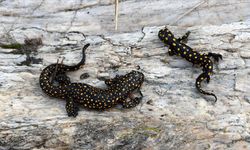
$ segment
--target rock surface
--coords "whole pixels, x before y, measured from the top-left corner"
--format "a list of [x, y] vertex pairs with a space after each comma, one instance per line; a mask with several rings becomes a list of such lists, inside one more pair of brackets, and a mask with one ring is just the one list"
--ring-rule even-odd
[[[15, 0], [11, 1], [1, 0], [0, 5], [1, 24], [0, 29], [0, 44], [24, 43], [25, 39], [41, 39], [43, 44], [30, 50], [29, 54], [25, 53], [14, 53], [12, 49], [0, 48], [0, 149], [157, 149], [250, 149], [250, 81], [250, 24], [249, 1], [223, 0], [198, 1], [176, 0], [178, 1], [163, 0], [151, 1], [123, 0], [120, 4], [119, 31], [114, 32], [114, 5], [112, 0], [58, 0], [50, 1], [46, 0], [36, 1], [29, 0], [21, 1]], [[134, 70], [138, 69], [145, 74], [146, 80], [142, 88], [144, 96], [142, 104], [133, 109], [123, 110], [118, 107], [104, 112], [89, 111], [81, 108], [77, 118], [68, 118], [65, 111], [65, 101], [60, 100], [46, 96], [41, 90], [38, 83], [38, 78], [42, 69], [49, 64], [56, 62], [58, 58], [65, 57], [64, 64], [72, 64], [78, 62], [81, 56], [81, 47], [87, 43], [91, 43], [90, 47], [86, 52], [87, 58], [85, 68], [68, 74], [73, 81], [86, 83], [102, 88], [106, 87], [101, 78], [108, 78]], [[201, 69], [193, 66], [179, 57], [170, 57], [167, 53], [167, 48], [158, 40], [157, 33], [165, 24], [171, 24], [170, 29], [179, 37], [187, 31], [192, 31], [187, 44], [200, 52], [215, 52], [223, 55], [223, 60], [215, 65], [215, 72], [209, 84], [203, 84], [204, 89], [212, 91], [219, 97], [216, 105], [206, 101], [211, 97], [205, 97], [198, 93], [194, 85], [196, 77], [201, 73]], [[87, 72], [90, 77], [81, 81], [80, 76]], [[28, 55], [32, 58], [29, 66], [24, 64]]]

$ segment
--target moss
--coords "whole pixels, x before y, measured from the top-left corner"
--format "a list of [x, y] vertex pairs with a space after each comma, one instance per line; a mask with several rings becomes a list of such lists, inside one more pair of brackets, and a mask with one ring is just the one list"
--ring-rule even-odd
[[148, 137], [152, 138], [156, 138], [158, 134], [161, 130], [158, 128], [154, 127], [150, 127], [144, 126], [145, 127], [141, 127], [139, 130], [143, 132], [141, 133]]
[[131, 137], [142, 135], [146, 137], [155, 138], [156, 138], [159, 133], [162, 130], [156, 127], [140, 126], [138, 127], [131, 130], [133, 131], [128, 131], [125, 133], [122, 134], [117, 138], [124, 139]]
[[142, 125], [141, 125], [134, 128], [129, 128], [126, 130], [120, 130], [122, 131], [118, 133], [117, 137], [117, 141], [116, 144], [110, 149], [146, 149], [146, 143], [151, 142], [157, 142], [160, 136], [160, 132], [163, 131], [158, 127], [154, 127]]
[[12, 54], [26, 55], [26, 60], [17, 65], [21, 66], [24, 65], [28, 66], [32, 64], [38, 64], [42, 62], [42, 59], [38, 58], [38, 59], [34, 57], [30, 56], [33, 54], [36, 55], [37, 50], [39, 46], [43, 45], [42, 39], [40, 38], [30, 38], [32, 39], [27, 38], [24, 40], [24, 44], [17, 43], [5, 44], [1, 44], [0, 42], [0, 47], [6, 49], [15, 49], [7, 53]]
[[142, 127], [142, 129], [148, 131], [152, 131], [157, 132], [157, 133], [161, 131], [159, 128], [153, 127]]
[[0, 44], [0, 47], [6, 49], [15, 49], [8, 53], [15, 54], [23, 54], [25, 53], [21, 50], [24, 45], [19, 43], [13, 43], [9, 44]]
[[22, 49], [20, 48], [24, 45], [23, 44], [17, 43], [13, 43], [11, 44], [0, 44], [0, 47], [6, 49]]
[[161, 59], [159, 60], [165, 64], [168, 64], [170, 62], [166, 59]]

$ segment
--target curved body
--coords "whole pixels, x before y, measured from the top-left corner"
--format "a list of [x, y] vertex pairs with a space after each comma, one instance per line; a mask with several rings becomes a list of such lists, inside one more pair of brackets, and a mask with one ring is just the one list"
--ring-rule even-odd
[[[84, 64], [85, 60], [85, 55], [84, 51], [88, 46], [87, 44], [83, 49], [83, 57], [81, 61], [77, 65], [71, 66], [66, 65], [62, 64], [53, 64], [46, 67], [42, 72], [40, 76], [40, 86], [45, 93], [50, 96], [66, 100], [66, 109], [69, 116], [76, 116], [78, 109], [78, 105], [91, 109], [95, 109], [102, 110], [112, 107], [118, 103], [120, 103], [126, 108], [130, 108], [135, 106], [141, 101], [138, 98], [132, 99], [129, 102], [125, 99], [130, 98], [131, 93], [136, 90], [139, 90], [144, 80], [144, 75], [137, 71], [132, 71], [126, 75], [115, 77], [117, 78], [107, 80], [108, 89], [97, 88], [87, 84], [81, 83], [71, 83], [69, 78], [64, 74], [69, 71], [74, 71], [79, 69]], [[56, 86], [54, 82], [58, 82]], [[53, 74], [55, 78], [53, 80]]]
[[196, 87], [200, 93], [207, 95], [211, 95], [215, 97], [215, 101], [217, 101], [217, 99], [216, 95], [210, 92], [207, 92], [201, 89], [201, 82], [204, 80], [210, 81], [210, 76], [212, 75], [213, 71], [213, 63], [210, 57], [212, 57], [217, 61], [218, 61], [220, 57], [222, 60], [222, 56], [220, 54], [210, 53], [206, 54], [202, 54], [194, 50], [182, 42], [185, 40], [186, 40], [190, 32], [189, 32], [181, 38], [176, 39], [172, 33], [166, 28], [159, 31], [158, 35], [161, 41], [162, 41], [169, 46], [169, 50], [168, 52], [170, 56], [176, 55], [186, 59], [188, 61], [194, 64], [200, 65], [201, 68], [202, 66], [203, 73], [200, 74], [196, 80]]

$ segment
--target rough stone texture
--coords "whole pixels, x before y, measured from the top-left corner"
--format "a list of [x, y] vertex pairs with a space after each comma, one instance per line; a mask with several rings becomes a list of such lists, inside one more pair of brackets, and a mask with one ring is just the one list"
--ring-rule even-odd
[[[10, 53], [13, 49], [0, 48], [0, 149], [125, 149], [242, 149], [250, 149], [250, 86], [249, 82], [250, 72], [250, 15], [249, 10], [250, 4], [248, 0], [225, 0], [195, 1], [179, 0], [175, 1], [165, 0], [142, 0], [123, 0], [120, 4], [119, 30], [117, 34], [114, 30], [114, 6], [112, 0], [43, 0], [39, 1], [27, 0], [23, 1], [13, 0], [0, 0], [0, 24], [0, 44], [23, 43], [26, 38], [41, 38], [44, 44], [35, 52], [30, 53], [35, 59], [42, 58], [42, 63], [32, 64], [28, 66], [19, 64], [27, 59], [25, 54], [16, 54]], [[134, 109], [122, 110], [118, 107], [104, 112], [89, 111], [81, 109], [77, 118], [68, 118], [64, 109], [65, 101], [47, 97], [41, 90], [38, 84], [38, 78], [41, 71], [45, 66], [56, 62], [57, 58], [65, 57], [64, 64], [72, 64], [78, 62], [81, 56], [80, 50], [85, 43], [91, 43], [90, 48], [86, 51], [87, 58], [85, 67], [77, 72], [68, 73], [73, 81], [87, 83], [99, 87], [105, 87], [102, 78], [113, 77], [117, 74], [123, 74], [137, 68], [145, 74], [146, 80], [142, 88], [144, 96], [142, 103]], [[166, 24], [173, 24], [169, 27], [178, 37], [190, 30], [191, 34], [187, 44], [201, 52], [217, 52], [223, 54], [223, 61], [215, 65], [215, 73], [212, 77], [210, 84], [204, 84], [203, 87], [208, 90], [213, 90], [218, 97], [218, 102], [214, 104], [207, 102], [211, 97], [205, 97], [198, 93], [194, 86], [195, 80], [202, 70], [195, 67], [178, 57], [170, 57], [167, 53], [167, 48], [158, 40], [157, 31]], [[82, 73], [88, 73], [90, 77], [83, 80], [79, 80]], [[181, 16], [196, 6], [196, 9], [182, 17]]]

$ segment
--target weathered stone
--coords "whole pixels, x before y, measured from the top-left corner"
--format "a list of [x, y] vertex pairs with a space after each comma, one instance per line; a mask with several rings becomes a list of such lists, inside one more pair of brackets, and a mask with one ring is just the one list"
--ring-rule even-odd
[[250, 59], [245, 59], [246, 68], [247, 66], [249, 69], [250, 65]]
[[226, 56], [226, 58], [224, 58], [222, 62], [218, 65], [219, 69], [223, 69], [227, 70], [239, 68], [244, 68], [245, 63], [242, 58], [241, 58], [237, 55], [239, 54], [234, 53], [230, 54], [230, 56]]
[[246, 96], [244, 97], [247, 102], [250, 103], [250, 96]]
[[[246, 92], [246, 93], [250, 91], [250, 84], [246, 84], [249, 83], [250, 76], [249, 72], [250, 74], [250, 69], [249, 71], [242, 73], [242, 72], [237, 74], [236, 77], [235, 90], [240, 90], [238, 91]], [[247, 94], [250, 95], [250, 93]]]
[[241, 141], [237, 141], [239, 142], [234, 143], [232, 147], [231, 146], [230, 150], [238, 149], [236, 150], [246, 150], [250, 149], [249, 142]]
[[[41, 38], [43, 44], [31, 55], [36, 59], [43, 59], [39, 64], [21, 65], [19, 64], [27, 59], [27, 55], [12, 53], [15, 48], [9, 49], [0, 47], [0, 149], [125, 149], [230, 149], [249, 149], [250, 145], [249, 89], [249, 58], [250, 41], [249, 2], [232, 0], [228, 1], [223, 0], [195, 1], [180, 0], [174, 1], [165, 0], [151, 1], [126, 0], [120, 1], [118, 31], [114, 31], [114, 0], [71, 0], [11, 1], [1, 0], [0, 5], [0, 44], [24, 44], [25, 39]], [[52, 63], [56, 63], [59, 57], [66, 64], [76, 64], [81, 58], [81, 48], [87, 43], [91, 43], [86, 52], [86, 64], [82, 69], [68, 74], [73, 82], [83, 82], [101, 88], [106, 88], [103, 80], [135, 70], [139, 70], [145, 74], [145, 81], [141, 90], [144, 96], [142, 101], [135, 109], [123, 109], [119, 106], [103, 112], [91, 111], [81, 108], [77, 118], [68, 118], [65, 109], [65, 101], [49, 97], [43, 93], [39, 86], [39, 76], [43, 68]], [[219, 99], [215, 104], [208, 102], [213, 98], [200, 94], [195, 87], [195, 80], [202, 71], [200, 67], [194, 66], [178, 56], [168, 56], [168, 49], [158, 38], [158, 31], [167, 24], [176, 37], [180, 37], [190, 30], [191, 32], [187, 45], [202, 53], [214, 52], [222, 54], [224, 59], [214, 64], [214, 71], [209, 84], [203, 82], [202, 87], [207, 91], [213, 91]], [[81, 74], [89, 74], [88, 78], [80, 79]]]
[[244, 58], [248, 58], [249, 60], [250, 56], [250, 52], [246, 50], [247, 51], [242, 51], [240, 52], [240, 56]]
[[233, 133], [220, 133], [222, 134], [218, 134], [213, 138], [215, 138], [215, 142], [223, 143], [224, 144], [228, 144], [233, 142], [234, 141], [240, 140], [241, 138], [240, 134], [236, 133], [232, 134]]

